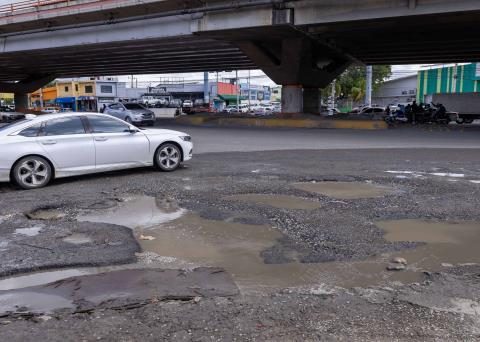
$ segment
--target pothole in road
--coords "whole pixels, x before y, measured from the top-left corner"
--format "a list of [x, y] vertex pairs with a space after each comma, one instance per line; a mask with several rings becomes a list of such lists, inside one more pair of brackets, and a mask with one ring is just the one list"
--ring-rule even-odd
[[223, 198], [225, 200], [231, 200], [236, 201], [247, 202], [264, 205], [270, 206], [276, 208], [284, 209], [303, 210], [312, 210], [317, 209], [321, 207], [321, 203], [310, 200], [297, 197], [293, 196], [284, 195], [268, 194], [243, 194], [239, 195], [228, 196]]
[[28, 219], [35, 220], [59, 220], [65, 217], [66, 215], [65, 213], [58, 209], [54, 208], [41, 208], [25, 214], [25, 215]]
[[480, 263], [480, 222], [464, 222], [460, 223], [446, 222], [440, 222], [421, 220], [407, 219], [405, 220], [385, 221], [377, 222], [376, 225], [385, 231], [385, 239], [391, 242], [406, 241], [426, 243], [414, 249], [402, 251], [401, 256], [408, 260], [408, 269], [415, 270], [415, 269], [433, 271], [440, 271], [446, 265], [452, 265], [473, 264]]
[[156, 239], [140, 241], [143, 250], [161, 255], [170, 256], [176, 260], [204, 266], [222, 267], [230, 273], [238, 285], [245, 291], [260, 291], [270, 289], [319, 284], [324, 283], [348, 288], [352, 287], [377, 285], [390, 281], [415, 282], [423, 279], [423, 275], [417, 272], [409, 271], [394, 273], [386, 271], [385, 267], [390, 257], [386, 255], [362, 261], [352, 262], [302, 263], [298, 261], [298, 255], [292, 250], [287, 251], [288, 255], [277, 255], [278, 263], [265, 263], [264, 252], [279, 244], [281, 239], [285, 237], [281, 232], [269, 226], [250, 225], [231, 222], [206, 220], [195, 214], [190, 213], [178, 219], [151, 229], [147, 233]]
[[92, 210], [82, 213], [77, 218], [78, 221], [100, 222], [120, 225], [128, 227], [132, 229], [152, 227], [181, 217], [187, 210], [179, 208], [175, 201], [167, 198], [158, 198], [146, 196], [131, 196], [124, 199], [115, 206], [102, 211]]
[[347, 182], [326, 181], [322, 182], [297, 183], [293, 184], [294, 188], [308, 192], [322, 195], [338, 199], [354, 199], [371, 198], [382, 197], [394, 193], [395, 190], [391, 188], [370, 183], [354, 182]]

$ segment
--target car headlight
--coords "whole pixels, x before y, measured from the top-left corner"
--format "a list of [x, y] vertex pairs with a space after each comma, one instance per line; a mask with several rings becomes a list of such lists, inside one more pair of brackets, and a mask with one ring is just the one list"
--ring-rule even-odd
[[192, 141], [191, 136], [180, 136], [181, 139], [185, 141], [191, 141], [191, 139]]

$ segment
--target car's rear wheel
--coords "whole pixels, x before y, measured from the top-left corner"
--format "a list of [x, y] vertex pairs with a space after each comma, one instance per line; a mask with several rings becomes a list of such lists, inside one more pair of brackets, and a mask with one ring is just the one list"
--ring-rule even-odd
[[12, 171], [12, 175], [14, 180], [17, 185], [24, 189], [33, 189], [40, 188], [46, 186], [50, 182], [53, 173], [52, 168], [49, 162], [45, 159], [41, 157], [37, 156], [28, 156], [19, 160], [14, 166]]
[[167, 143], [160, 146], [157, 150], [155, 154], [155, 164], [160, 170], [168, 172], [176, 170], [180, 166], [181, 162], [182, 155], [179, 147], [172, 143]]

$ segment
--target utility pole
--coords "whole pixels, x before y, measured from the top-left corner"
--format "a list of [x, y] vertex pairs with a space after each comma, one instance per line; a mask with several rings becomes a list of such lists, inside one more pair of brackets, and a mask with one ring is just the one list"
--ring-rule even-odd
[[209, 95], [209, 76], [208, 72], [204, 72], [204, 105], [210, 104], [208, 103], [210, 102]]
[[239, 113], [240, 112], [239, 107], [240, 103], [239, 105], [240, 97], [240, 90], [238, 74], [238, 70], [236, 70], [236, 86], [237, 90], [236, 88], [237, 96], [237, 113]]
[[135, 76], [131, 75], [131, 88], [134, 88], [134, 77]]
[[367, 106], [371, 106], [372, 104], [372, 85], [373, 71], [373, 67], [371, 66], [367, 66], [366, 73], [366, 92], [365, 105]]
[[40, 98], [40, 107], [42, 111], [44, 107], [43, 94], [43, 88], [40, 88], [39, 92]]
[[250, 89], [251, 85], [250, 80], [251, 76], [251, 72], [252, 71], [248, 70], [248, 109], [250, 112], [251, 108], [251, 102]]
[[336, 81], [335, 79], [332, 83], [332, 87], [331, 100], [332, 101], [331, 108], [332, 110], [335, 109], [336, 90]]

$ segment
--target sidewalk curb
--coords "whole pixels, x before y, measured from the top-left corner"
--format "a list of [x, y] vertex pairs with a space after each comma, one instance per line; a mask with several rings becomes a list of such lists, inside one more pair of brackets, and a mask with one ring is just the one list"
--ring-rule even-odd
[[379, 130], [384, 129], [388, 129], [388, 125], [383, 121], [359, 120], [314, 120], [310, 119], [280, 118], [235, 118], [219, 117], [197, 116], [183, 116], [175, 119], [175, 122], [183, 124], [196, 125], [200, 126], [206, 124], [220, 126], [233, 126], [256, 127], [279, 128], [314, 128], [337, 129]]

